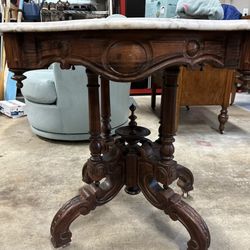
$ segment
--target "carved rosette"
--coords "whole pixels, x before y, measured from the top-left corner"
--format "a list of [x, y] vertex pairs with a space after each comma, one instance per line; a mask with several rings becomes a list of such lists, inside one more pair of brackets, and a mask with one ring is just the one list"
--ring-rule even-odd
[[197, 56], [203, 46], [202, 45], [200, 41], [194, 40], [190, 40], [186, 41], [186, 44], [184, 52], [187, 56], [192, 58], [193, 57]]
[[144, 71], [148, 66], [149, 62], [152, 58], [152, 50], [149, 44], [135, 41], [115, 41], [110, 44], [103, 56], [103, 65], [106, 70], [120, 76], [127, 76], [136, 75]]

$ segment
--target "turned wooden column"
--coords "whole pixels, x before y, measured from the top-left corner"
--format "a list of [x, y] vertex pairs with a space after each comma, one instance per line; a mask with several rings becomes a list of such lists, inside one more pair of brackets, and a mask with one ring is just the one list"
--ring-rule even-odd
[[110, 120], [111, 115], [110, 98], [110, 84], [109, 80], [103, 77], [101, 77], [101, 108], [102, 126], [102, 134], [105, 142], [107, 143], [111, 141], [112, 141], [111, 132], [111, 127], [110, 123], [111, 119]]
[[91, 160], [96, 161], [100, 161], [101, 159], [102, 142], [101, 133], [100, 111], [99, 96], [99, 89], [98, 76], [91, 71], [87, 69], [86, 68], [86, 73], [88, 78], [88, 82], [87, 86], [88, 88], [89, 110], [89, 121], [90, 145], [89, 145], [91, 156]]
[[16, 81], [16, 84], [17, 88], [22, 88], [23, 86], [23, 85], [22, 81], [26, 79], [27, 77], [23, 75], [25, 71], [26, 70], [19, 69], [21, 70], [14, 69], [16, 70], [10, 70], [15, 74], [12, 77], [12, 79]]
[[97, 75], [88, 69], [86, 69], [86, 73], [88, 78], [88, 82], [87, 86], [88, 88], [89, 110], [89, 124], [90, 142], [89, 147], [91, 156], [87, 163], [87, 174], [93, 182], [94, 180], [98, 186], [100, 180], [105, 177], [105, 169], [102, 158], [103, 144], [103, 140], [101, 136], [101, 126], [100, 113], [99, 94], [99, 90], [98, 75]]
[[161, 107], [161, 119], [160, 123], [161, 123], [159, 130], [159, 140], [161, 144], [161, 148], [160, 150], [162, 162], [172, 161], [174, 157], [174, 147], [173, 142], [175, 141], [174, 137], [175, 133], [175, 129], [176, 107], [177, 84], [177, 80], [179, 71], [179, 67], [171, 67], [173, 68], [168, 68], [164, 70], [164, 79], [162, 88]]

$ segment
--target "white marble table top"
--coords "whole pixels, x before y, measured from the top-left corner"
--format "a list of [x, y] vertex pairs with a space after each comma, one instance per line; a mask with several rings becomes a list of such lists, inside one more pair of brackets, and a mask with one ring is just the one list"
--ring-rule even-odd
[[141, 29], [145, 30], [149, 29], [170, 30], [188, 30], [217, 31], [215, 30], [224, 31], [229, 31], [250, 30], [250, 20], [206, 20], [186, 19], [168, 18], [164, 19], [152, 18], [115, 18], [113, 19], [88, 19], [67, 21], [53, 22], [38, 22], [8, 23], [0, 24], [0, 33], [9, 32], [46, 32], [65, 31], [88, 30], [124, 30]]

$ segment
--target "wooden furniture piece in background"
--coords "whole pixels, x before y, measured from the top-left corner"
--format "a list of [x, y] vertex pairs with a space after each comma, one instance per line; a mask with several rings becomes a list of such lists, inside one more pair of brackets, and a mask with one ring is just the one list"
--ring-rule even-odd
[[[181, 68], [178, 80], [177, 103], [176, 131], [178, 129], [179, 113], [181, 106], [188, 106], [211, 105], [220, 105], [222, 108], [218, 116], [219, 124], [219, 129], [220, 133], [224, 133], [225, 122], [226, 123], [228, 119], [228, 113], [227, 109], [230, 104], [231, 97], [235, 92], [234, 82], [235, 76], [234, 70], [222, 69], [214, 68], [208, 65], [207, 65], [199, 69], [191, 70], [184, 67]], [[152, 79], [152, 88], [151, 105], [152, 109], [155, 109], [156, 90], [162, 87], [162, 72], [158, 72], [153, 74]]]
[[[46, 68], [54, 61], [60, 62], [62, 68], [70, 68], [74, 65], [82, 65], [87, 66], [89, 103], [90, 139], [90, 157], [83, 169], [83, 180], [89, 185], [84, 185], [79, 194], [64, 204], [54, 217], [51, 226], [52, 243], [56, 247], [60, 247], [70, 242], [72, 234], [69, 229], [72, 222], [81, 215], [86, 215], [92, 210], [108, 202], [114, 198], [125, 184], [128, 194], [136, 194], [141, 190], [146, 198], [152, 205], [165, 212], [172, 220], [181, 222], [189, 232], [191, 238], [188, 244], [188, 250], [207, 250], [210, 245], [210, 236], [209, 231], [202, 217], [176, 193], [169, 187], [175, 180], [185, 193], [193, 189], [193, 176], [191, 171], [177, 163], [174, 159], [174, 144], [176, 108], [177, 82], [179, 71], [179, 65], [196, 65], [200, 63], [210, 63], [222, 68], [240, 69], [244, 76], [244, 80], [250, 81], [250, 24], [243, 21], [225, 25], [223, 21], [189, 20], [167, 20], [163, 22], [159, 20], [151, 21], [144, 18], [139, 20], [127, 19], [110, 21], [105, 19], [92, 20], [70, 21], [61, 26], [57, 23], [37, 23], [34, 31], [34, 26], [28, 24], [18, 25], [0, 25], [0, 32], [4, 32], [4, 39], [6, 46], [6, 56], [10, 70], [14, 72], [14, 78], [21, 88], [25, 71], [33, 69]], [[110, 135], [110, 108], [108, 79], [127, 82], [143, 79], [160, 69], [164, 69], [164, 75], [165, 81], [163, 85], [161, 103], [161, 114], [158, 138], [154, 142], [144, 138], [151, 132], [147, 129], [136, 125], [133, 105], [131, 109], [130, 125], [117, 130], [118, 138], [114, 139]], [[102, 75], [101, 91], [101, 111], [99, 104], [99, 87], [97, 75]]]
[[246, 15], [248, 16], [242, 16], [242, 19], [250, 19], [250, 15]]
[[[248, 82], [244, 82], [243, 80], [243, 84], [245, 84], [248, 94], [250, 94], [250, 83]], [[246, 15], [248, 16], [242, 16], [242, 19], [248, 19], [249, 20], [250, 19], [250, 15]], [[242, 79], [241, 78], [241, 80], [242, 80]]]

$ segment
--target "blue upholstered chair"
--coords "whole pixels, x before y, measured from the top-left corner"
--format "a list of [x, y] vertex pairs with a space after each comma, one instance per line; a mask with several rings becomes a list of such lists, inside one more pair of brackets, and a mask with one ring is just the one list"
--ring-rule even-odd
[[[85, 72], [85, 68], [81, 66], [76, 66], [74, 70], [61, 70], [59, 63], [54, 63], [50, 69], [36, 70], [26, 72], [25, 74], [27, 78], [23, 82], [22, 94], [24, 96], [27, 109], [27, 116], [33, 132], [42, 137], [59, 140], [85, 140], [89, 139], [88, 106], [87, 76]], [[122, 83], [118, 84], [111, 81], [110, 84], [111, 108], [111, 122], [112, 132], [116, 128], [127, 123], [130, 99], [129, 97], [130, 83]]]

